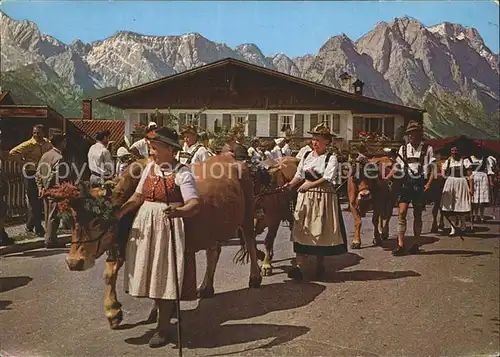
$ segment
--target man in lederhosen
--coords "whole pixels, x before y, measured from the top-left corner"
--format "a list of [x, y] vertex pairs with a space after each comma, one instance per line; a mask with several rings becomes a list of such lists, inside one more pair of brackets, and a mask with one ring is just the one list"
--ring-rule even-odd
[[[401, 256], [407, 253], [414, 254], [419, 252], [419, 248], [418, 241], [420, 237], [422, 229], [422, 215], [426, 202], [425, 193], [429, 190], [436, 171], [432, 145], [431, 146], [423, 142], [423, 129], [422, 124], [416, 121], [410, 121], [404, 134], [408, 135], [408, 143], [401, 146], [398, 153], [395, 167], [388, 176], [389, 179], [394, 176], [403, 180], [398, 198], [399, 210], [398, 224], [397, 228], [398, 236], [398, 245], [392, 254], [396, 256]], [[413, 226], [414, 236], [414, 242], [406, 253], [404, 246], [405, 236], [407, 225], [407, 212], [410, 202], [413, 207], [414, 222]]]
[[204, 147], [202, 143], [199, 142], [199, 137], [195, 125], [186, 125], [181, 132], [184, 142], [184, 146], [183, 150], [178, 152], [178, 160], [181, 164], [188, 165], [198, 162], [205, 161], [210, 157], [210, 153], [207, 148]]

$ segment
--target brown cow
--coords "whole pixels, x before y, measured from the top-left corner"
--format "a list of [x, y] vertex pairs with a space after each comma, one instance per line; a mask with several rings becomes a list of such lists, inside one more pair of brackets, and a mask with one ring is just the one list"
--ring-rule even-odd
[[[370, 209], [373, 209], [372, 222], [374, 226], [374, 232], [373, 245], [380, 245], [382, 240], [388, 239], [389, 233], [389, 225], [394, 206], [396, 205], [401, 181], [394, 178], [390, 181], [384, 180], [384, 178], [390, 171], [394, 163], [394, 156], [390, 155], [371, 159], [364, 165], [360, 165], [359, 171], [360, 175], [356, 177], [350, 177], [348, 180], [348, 187], [349, 207], [354, 219], [354, 238], [351, 244], [351, 249], [359, 249], [361, 245], [360, 235], [362, 219]], [[440, 205], [441, 197], [444, 181], [441, 175], [441, 166], [443, 161], [438, 161], [437, 164], [438, 175], [433, 181], [426, 195], [426, 202], [433, 204], [432, 213], [433, 219], [432, 224], [431, 233], [435, 233], [443, 227], [443, 217], [441, 214], [438, 225], [438, 215], [440, 212]]]
[[[248, 166], [227, 155], [213, 156], [204, 162], [192, 164], [191, 169], [196, 178], [197, 189], [201, 203], [200, 214], [185, 220], [186, 240], [186, 251], [192, 253], [185, 256], [194, 258], [194, 251], [207, 250], [207, 268], [204, 280], [199, 289], [199, 296], [206, 297], [214, 295], [213, 281], [220, 250], [219, 242], [228, 240], [234, 237], [234, 232], [239, 231], [242, 242], [242, 248], [237, 255], [236, 260], [242, 262], [249, 257], [251, 264], [249, 286], [255, 288], [260, 287], [262, 279], [257, 261], [253, 221], [254, 210], [253, 195], [253, 187]], [[116, 295], [116, 286], [117, 274], [125, 259], [123, 253], [133, 215], [124, 216], [119, 222], [112, 219], [106, 220], [85, 208], [85, 202], [98, 200], [108, 196], [103, 189], [92, 189], [87, 196], [74, 187], [62, 191], [60, 187], [45, 193], [56, 199], [67, 199], [73, 219], [72, 236], [72, 245], [66, 260], [70, 270], [81, 270], [91, 267], [96, 259], [106, 251], [110, 250], [105, 269], [105, 313], [112, 329], [117, 328], [122, 320], [122, 311]], [[146, 159], [132, 163], [118, 179], [108, 199], [113, 210], [118, 209], [134, 192], [140, 178], [140, 173], [147, 163]]]
[[254, 179], [255, 205], [256, 214], [255, 221], [255, 234], [258, 235], [262, 233], [267, 226], [268, 230], [264, 241], [265, 249], [264, 259], [261, 268], [262, 275], [267, 276], [272, 274], [272, 268], [271, 264], [273, 256], [273, 248], [278, 229], [282, 221], [287, 221], [290, 229], [293, 221], [293, 204], [296, 193], [286, 190], [279, 190], [285, 183], [291, 181], [297, 170], [299, 160], [294, 157], [285, 156], [275, 161], [271, 160], [267, 160], [262, 163], [264, 167], [269, 167], [268, 174], [270, 175], [268, 183], [262, 176], [257, 174]]
[[390, 183], [382, 178], [388, 174], [394, 162], [388, 157], [370, 159], [353, 166], [354, 173], [348, 177], [347, 187], [349, 203], [349, 207], [354, 220], [354, 237], [351, 245], [351, 249], [359, 249], [361, 246], [361, 239], [360, 235], [361, 229], [362, 219], [371, 208], [373, 210], [372, 221], [374, 228], [374, 232], [373, 245], [381, 245], [381, 241], [388, 238], [389, 234], [389, 224], [395, 202], [398, 183]]

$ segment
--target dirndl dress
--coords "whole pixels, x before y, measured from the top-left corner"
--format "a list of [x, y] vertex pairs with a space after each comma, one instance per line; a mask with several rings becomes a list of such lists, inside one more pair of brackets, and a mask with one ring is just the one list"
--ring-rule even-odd
[[293, 215], [294, 219], [291, 236], [295, 253], [324, 256], [330, 256], [342, 254], [347, 252], [347, 235], [340, 205], [333, 183], [338, 171], [338, 164], [336, 156], [326, 154], [318, 155], [309, 152], [301, 158], [298, 166], [296, 176], [304, 178], [308, 181], [314, 181], [321, 177], [328, 179], [324, 183], [308, 191], [298, 193], [296, 206]]
[[442, 169], [446, 172], [444, 172], [446, 179], [443, 189], [441, 199], [441, 210], [448, 212], [465, 213], [471, 211], [471, 200], [468, 183], [466, 176], [466, 171], [470, 166], [470, 162], [464, 159], [454, 160], [449, 159], [444, 163]]
[[[196, 300], [196, 275], [195, 252], [189, 250], [186, 246], [183, 218], [173, 218], [173, 231], [164, 212], [167, 207], [166, 195], [169, 203], [183, 202], [185, 198], [178, 184], [180, 180], [175, 178], [179, 173], [167, 175], [165, 179], [155, 173], [155, 164], [151, 163], [147, 165], [137, 189], [144, 196], [144, 202], [138, 210], [134, 219], [126, 247], [125, 274], [125, 292], [135, 297], [145, 297], [156, 299], [176, 300], [176, 294], [174, 252], [171, 235], [174, 234], [177, 259], [177, 273], [181, 296], [181, 300]], [[165, 194], [164, 179], [166, 181], [167, 191]]]
[[486, 158], [480, 159], [473, 157], [471, 159], [472, 163], [473, 173], [473, 191], [472, 204], [486, 204], [490, 203], [490, 190], [488, 176], [488, 171], [491, 170], [488, 163]]

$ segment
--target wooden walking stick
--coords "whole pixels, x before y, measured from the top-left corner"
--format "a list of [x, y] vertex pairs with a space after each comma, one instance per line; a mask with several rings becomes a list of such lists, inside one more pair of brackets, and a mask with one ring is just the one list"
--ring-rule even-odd
[[[177, 321], [178, 319], [177, 327], [178, 345], [179, 353], [179, 357], [182, 357], [182, 333], [181, 324], [180, 303], [179, 282], [178, 278], [177, 259], [176, 243], [175, 238], [173, 219], [168, 217], [170, 233], [170, 239], [172, 246], [173, 252], [174, 274], [176, 293], [176, 303]], [[168, 201], [167, 187], [165, 174], [163, 170], [161, 170], [164, 185], [166, 202], [168, 207], [169, 202]]]

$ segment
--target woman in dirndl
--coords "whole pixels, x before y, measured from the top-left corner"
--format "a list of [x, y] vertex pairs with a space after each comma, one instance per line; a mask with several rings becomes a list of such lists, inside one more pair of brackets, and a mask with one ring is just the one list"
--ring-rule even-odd
[[493, 185], [493, 177], [494, 173], [491, 167], [491, 165], [484, 152], [483, 148], [478, 146], [475, 151], [474, 155], [470, 157], [473, 181], [474, 185], [472, 200], [471, 222], [485, 222], [484, 214], [485, 208], [490, 202], [490, 189]]
[[[118, 218], [139, 208], [133, 222], [126, 248], [125, 277], [124, 285], [127, 293], [135, 297], [153, 299], [158, 307], [158, 324], [155, 332], [149, 342], [151, 348], [167, 345], [167, 330], [175, 307], [176, 291], [175, 270], [177, 274], [181, 300], [196, 300], [196, 276], [194, 252], [190, 252], [186, 247], [183, 218], [195, 215], [199, 210], [199, 202], [193, 174], [187, 166], [179, 164], [175, 159], [176, 152], [181, 149], [177, 132], [168, 128], [161, 128], [147, 135], [150, 149], [153, 159], [146, 166], [133, 196], [122, 207], [118, 213]], [[174, 254], [178, 260], [174, 267]], [[175, 251], [173, 243], [175, 239]]]
[[[470, 161], [460, 154], [456, 146], [450, 149], [450, 157], [442, 164], [442, 175], [446, 180], [444, 184], [441, 200], [441, 209], [442, 213], [448, 216], [451, 222], [455, 221], [454, 217], [458, 217], [460, 222], [460, 229], [462, 232], [466, 230], [465, 218], [471, 211], [471, 196], [473, 188], [472, 173], [470, 169], [471, 165]], [[452, 224], [449, 236], [455, 236], [457, 232]]]
[[320, 279], [325, 274], [324, 257], [329, 256], [339, 255], [347, 252], [347, 239], [345, 227], [335, 185], [339, 177], [339, 163], [335, 154], [327, 152], [327, 146], [332, 141], [333, 135], [325, 124], [321, 123], [312, 130], [312, 151], [307, 152], [301, 159], [294, 178], [284, 186], [291, 189], [299, 184], [297, 202], [294, 213], [294, 218], [291, 235], [296, 258], [294, 266], [287, 276], [297, 281], [303, 279], [302, 269], [307, 255], [316, 255], [316, 278]]

